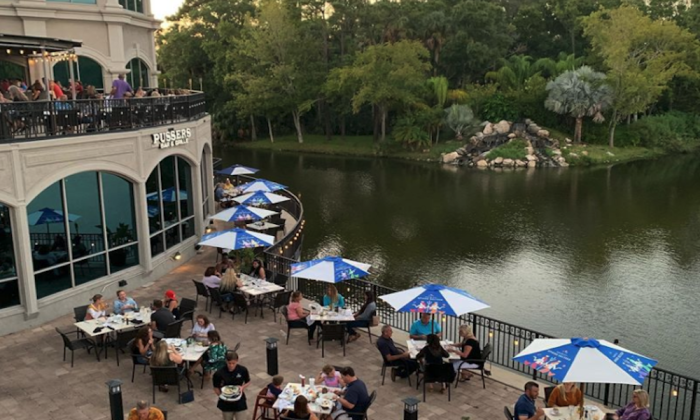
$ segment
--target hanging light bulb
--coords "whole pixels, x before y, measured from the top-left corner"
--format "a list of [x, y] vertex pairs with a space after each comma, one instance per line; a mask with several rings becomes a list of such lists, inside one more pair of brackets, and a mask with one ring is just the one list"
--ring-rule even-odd
[[6, 51], [9, 56], [11, 53], [11, 51], [12, 50], [8, 49]]

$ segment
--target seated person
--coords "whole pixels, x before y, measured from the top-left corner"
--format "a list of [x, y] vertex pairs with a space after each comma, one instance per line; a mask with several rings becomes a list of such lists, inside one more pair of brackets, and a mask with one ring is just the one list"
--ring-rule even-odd
[[335, 391], [336, 394], [340, 396], [338, 402], [343, 409], [349, 412], [358, 413], [351, 416], [352, 420], [362, 420], [365, 416], [359, 413], [365, 413], [370, 403], [370, 398], [365, 383], [356, 376], [353, 367], [346, 367], [341, 370], [341, 379], [346, 385], [344, 391]]
[[[176, 366], [182, 364], [183, 362], [182, 356], [175, 350], [174, 346], [170, 345], [164, 340], [160, 340], [155, 346], [155, 350], [150, 358], [149, 363], [151, 367], [163, 367]], [[169, 387], [166, 385], [161, 385], [158, 389], [166, 393]]]
[[548, 407], [560, 407], [577, 406], [582, 405], [583, 397], [582, 391], [572, 382], [565, 382], [557, 385], [550, 395], [548, 402]]
[[287, 320], [291, 326], [303, 326], [308, 328], [308, 341], [312, 340], [315, 332], [316, 324], [308, 325], [307, 318], [309, 312], [300, 305], [303, 298], [301, 291], [294, 291], [291, 296], [291, 301], [287, 308]]
[[178, 298], [173, 290], [166, 290], [163, 301], [164, 305], [164, 308], [168, 309], [175, 317], [177, 319], [179, 316], [179, 309], [178, 304], [179, 306]]
[[257, 259], [257, 258], [253, 260], [251, 270], [249, 274], [252, 277], [263, 280], [266, 280], [266, 273], [262, 263], [259, 259]]
[[336, 388], [341, 388], [341, 377], [340, 372], [336, 371], [332, 365], [325, 365], [322, 370], [318, 375], [315, 382], [321, 386]]
[[162, 336], [166, 329], [168, 325], [175, 321], [174, 315], [167, 309], [163, 307], [163, 303], [160, 299], [153, 300], [153, 311], [151, 315], [151, 326], [155, 332], [161, 333], [156, 335]]
[[413, 323], [410, 329], [410, 338], [417, 340], [426, 340], [428, 334], [435, 334], [441, 337], [441, 328], [438, 322], [431, 320], [432, 315], [429, 313], [421, 313], [420, 318]]
[[136, 363], [144, 364], [148, 364], [154, 349], [153, 329], [149, 326], [144, 327], [139, 329], [135, 338], [132, 343], [131, 354], [136, 357]]
[[535, 381], [530, 381], [525, 384], [524, 390], [524, 394], [520, 396], [514, 407], [514, 420], [538, 420], [545, 417], [545, 411], [540, 407], [536, 407], [536, 401], [539, 394], [539, 386]]
[[137, 403], [135, 408], [130, 411], [127, 420], [164, 420], [165, 418], [163, 412], [157, 408], [151, 407], [149, 401], [143, 400]]
[[52, 251], [61, 250], [65, 250], [66, 248], [66, 243], [65, 238], [61, 235], [56, 235], [53, 243], [51, 249]]
[[293, 409], [289, 409], [282, 413], [282, 416], [291, 419], [299, 419], [314, 420], [318, 420], [318, 417], [311, 411], [309, 407], [307, 398], [303, 395], [299, 395], [295, 400]]
[[343, 296], [338, 293], [337, 288], [333, 285], [329, 285], [327, 288], [327, 294], [323, 298], [323, 306], [327, 307], [340, 308], [345, 308], [345, 300]]
[[196, 322], [192, 329], [191, 337], [200, 342], [208, 341], [208, 332], [215, 330], [214, 324], [210, 322], [207, 316], [203, 314], [199, 314], [196, 318]]
[[226, 271], [230, 269], [235, 271], [236, 267], [235, 262], [233, 259], [229, 258], [228, 254], [224, 253], [221, 260], [217, 265], [215, 269], [220, 273], [222, 274], [222, 275], [226, 273]]
[[229, 178], [226, 178], [226, 180], [223, 186], [224, 190], [230, 190], [234, 188], [234, 186], [231, 182]]
[[392, 338], [393, 331], [392, 327], [388, 325], [384, 325], [381, 331], [381, 335], [377, 341], [377, 346], [382, 356], [389, 365], [398, 367], [398, 369], [391, 369], [392, 381], [395, 380], [394, 374], [403, 378], [407, 377], [418, 369], [418, 363], [414, 360], [411, 359], [410, 352], [399, 350], [395, 345]]
[[281, 393], [282, 393], [283, 389], [282, 385], [285, 379], [280, 375], [276, 375], [272, 377], [272, 382], [268, 384], [267, 388], [267, 392], [266, 397], [277, 399]]
[[86, 315], [85, 320], [90, 320], [102, 318], [106, 317], [106, 313], [107, 305], [103, 301], [103, 296], [100, 294], [95, 294], [92, 299], [92, 303], [88, 307]]
[[465, 381], [470, 379], [474, 375], [467, 370], [470, 369], [481, 369], [483, 363], [469, 362], [463, 362], [466, 360], [480, 360], [482, 356], [480, 344], [473, 333], [472, 328], [466, 324], [459, 327], [459, 336], [463, 339], [460, 344], [451, 346], [451, 350], [455, 353], [460, 356], [460, 359], [452, 362], [455, 372], [461, 375], [460, 381]]
[[225, 193], [221, 183], [217, 183], [215, 187], [214, 193], [216, 202], [220, 202], [224, 199]]
[[221, 284], [221, 275], [215, 268], [210, 266], [206, 269], [203, 277], [202, 282], [205, 286], [211, 289], [218, 289]]
[[634, 389], [632, 397], [632, 401], [626, 406], [621, 408], [616, 411], [613, 418], [616, 420], [650, 420], [652, 417], [649, 408], [649, 396], [646, 390], [640, 389]]
[[130, 312], [138, 311], [138, 306], [136, 302], [131, 298], [127, 297], [125, 290], [117, 290], [117, 300], [114, 301], [114, 313], [118, 315], [123, 315]]
[[[433, 334], [429, 334], [427, 337], [427, 345], [420, 350], [416, 357], [416, 360], [425, 365], [440, 365], [444, 364], [444, 358], [449, 358], [449, 353], [443, 348], [437, 335]], [[444, 382], [442, 385], [441, 392], [446, 390]], [[451, 383], [455, 376], [453, 375], [447, 382]], [[433, 390], [432, 383], [428, 385], [431, 391]]]
[[348, 332], [348, 343], [358, 339], [360, 335], [356, 332], [354, 328], [367, 327], [371, 325], [372, 319], [372, 314], [375, 313], [377, 308], [373, 291], [365, 290], [365, 302], [358, 312], [354, 314], [355, 321], [346, 323], [346, 328]]

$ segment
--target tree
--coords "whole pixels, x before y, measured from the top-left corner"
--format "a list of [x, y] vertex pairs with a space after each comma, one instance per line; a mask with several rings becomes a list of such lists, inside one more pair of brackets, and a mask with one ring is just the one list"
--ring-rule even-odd
[[584, 32], [591, 41], [593, 51], [602, 58], [604, 65], [608, 68], [607, 79], [612, 91], [612, 114], [609, 124], [609, 145], [613, 148], [615, 128], [620, 119], [636, 113], [644, 112], [656, 102], [675, 76], [697, 74], [687, 62], [700, 51], [700, 45], [691, 33], [678, 27], [675, 23], [666, 21], [654, 21], [640, 11], [630, 6], [623, 6], [612, 10], [604, 9], [594, 13], [583, 20]]
[[371, 46], [357, 55], [352, 65], [334, 69], [329, 77], [337, 87], [349, 84], [353, 87], [354, 93], [351, 100], [353, 112], [357, 113], [363, 105], [371, 105], [377, 108], [381, 119], [381, 142], [385, 143], [388, 112], [401, 106], [406, 106], [420, 101], [420, 91], [425, 87], [426, 75], [430, 69], [430, 65], [427, 61], [429, 52], [417, 41], [401, 41], [393, 44], [384, 44]]
[[448, 80], [443, 76], [438, 77], [433, 77], [428, 80], [429, 85], [432, 87], [433, 92], [436, 103], [434, 109], [438, 110], [437, 116], [437, 120], [435, 124], [436, 135], [435, 140], [436, 145], [439, 141], [440, 131], [442, 124], [442, 111], [446, 102], [448, 94]]
[[513, 55], [506, 60], [502, 60], [499, 70], [486, 73], [485, 78], [498, 83], [501, 88], [507, 91], [513, 90], [514, 91], [521, 90], [528, 79], [539, 74], [543, 70], [551, 72], [556, 65], [554, 61], [546, 58], [538, 60], [533, 63], [532, 57], [521, 55]]
[[610, 87], [604, 83], [606, 77], [604, 73], [596, 72], [586, 65], [576, 70], [569, 70], [548, 83], [546, 87], [549, 94], [545, 102], [545, 107], [550, 110], [559, 114], [567, 114], [574, 118], [576, 122], [574, 140], [575, 144], [581, 142], [582, 122], [584, 117], [592, 116], [594, 122], [602, 122], [604, 118], [602, 112], [610, 105], [611, 99]]
[[473, 112], [469, 106], [465, 105], [457, 105], [455, 104], [445, 110], [446, 119], [446, 123], [455, 133], [456, 139], [460, 141], [463, 140], [463, 135], [465, 130], [478, 124]]

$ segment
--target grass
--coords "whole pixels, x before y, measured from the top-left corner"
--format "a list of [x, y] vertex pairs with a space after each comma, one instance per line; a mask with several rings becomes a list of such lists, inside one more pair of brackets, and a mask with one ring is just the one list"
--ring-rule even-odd
[[527, 154], [527, 149], [526, 151], [527, 144], [525, 140], [519, 139], [514, 139], [509, 142], [499, 146], [491, 150], [488, 154], [488, 159], [492, 160], [496, 158], [501, 157], [504, 159], [511, 159], [515, 160], [520, 159], [522, 160], [526, 158]]

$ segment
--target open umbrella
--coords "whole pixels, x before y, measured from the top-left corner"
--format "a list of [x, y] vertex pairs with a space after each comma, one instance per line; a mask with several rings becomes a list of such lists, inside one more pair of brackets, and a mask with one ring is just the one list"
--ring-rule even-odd
[[334, 256], [293, 264], [291, 266], [291, 276], [296, 277], [322, 281], [332, 283], [337, 283], [346, 280], [360, 278], [369, 275], [368, 271], [371, 266], [367, 264], [346, 259], [340, 257]]
[[247, 248], [254, 248], [264, 246], [269, 246], [273, 244], [275, 239], [273, 236], [245, 230], [245, 229], [236, 228], [223, 231], [219, 231], [204, 235], [198, 245], [229, 249], [233, 250]]
[[228, 222], [247, 221], [258, 221], [266, 218], [272, 215], [278, 214], [278, 212], [240, 205], [222, 211], [213, 216], [212, 219]]
[[640, 385], [658, 361], [630, 351], [604, 340], [598, 340], [591, 338], [573, 338], [569, 339], [537, 339], [512, 359], [524, 364], [561, 382], [600, 383], [610, 383]]
[[[45, 224], [47, 228], [47, 234], [50, 234], [49, 228], [49, 224], [54, 223], [59, 223], [64, 222], [64, 215], [62, 211], [49, 208], [44, 208], [31, 213], [28, 216], [29, 226], [36, 226]], [[73, 222], [80, 218], [81, 216], [68, 213], [68, 217], [69, 221]]]
[[446, 315], [459, 316], [463, 314], [473, 312], [490, 307], [489, 305], [465, 291], [447, 286], [436, 284], [427, 284], [410, 289], [381, 296], [378, 297], [387, 302], [399, 312], [425, 313], [429, 313], [433, 315]]
[[244, 193], [255, 192], [259, 191], [266, 192], [272, 192], [288, 188], [286, 186], [270, 181], [263, 179], [258, 179], [247, 183], [243, 184], [237, 187]]
[[260, 170], [244, 166], [237, 164], [232, 165], [232, 166], [216, 171], [217, 174], [226, 175], [236, 176], [241, 175], [248, 175], [257, 173]]
[[[163, 202], [176, 202], [177, 200], [176, 191], [176, 187], [170, 187], [161, 191], [163, 199]], [[154, 192], [146, 195], [147, 200], [152, 201], [158, 201], [158, 192]], [[180, 201], [187, 200], [188, 196], [186, 191], [180, 189]]]
[[284, 196], [272, 193], [268, 193], [260, 191], [251, 193], [235, 197], [233, 200], [241, 204], [252, 205], [261, 205], [274, 204], [285, 201], [290, 200], [289, 198]]

